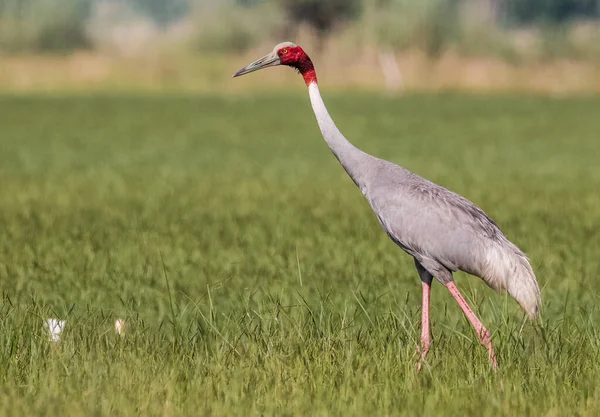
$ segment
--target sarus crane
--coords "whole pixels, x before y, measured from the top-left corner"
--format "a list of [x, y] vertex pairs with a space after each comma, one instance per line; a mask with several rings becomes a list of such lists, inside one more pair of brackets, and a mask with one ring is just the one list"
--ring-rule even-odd
[[419, 370], [429, 351], [431, 342], [430, 331], [430, 293], [433, 276], [448, 289], [475, 330], [479, 341], [487, 350], [493, 368], [497, 369], [497, 361], [491, 341], [491, 334], [468, 305], [453, 279], [453, 272], [460, 270], [479, 277], [489, 286], [498, 291], [505, 290], [515, 299], [530, 318], [534, 319], [539, 315], [541, 300], [540, 292], [535, 275], [526, 255], [506, 237], [495, 222], [481, 209], [465, 198], [414, 173], [395, 164], [368, 154], [354, 146], [344, 137], [331, 118], [321, 97], [314, 66], [311, 60], [301, 47], [291, 42], [284, 42], [275, 46], [272, 52], [246, 66], [232, 76], [236, 77], [267, 67], [282, 65], [293, 67], [302, 75], [307, 86], [312, 107], [321, 132], [330, 149], [369, 203], [387, 235], [402, 249], [414, 258], [415, 266], [422, 283], [422, 320]]

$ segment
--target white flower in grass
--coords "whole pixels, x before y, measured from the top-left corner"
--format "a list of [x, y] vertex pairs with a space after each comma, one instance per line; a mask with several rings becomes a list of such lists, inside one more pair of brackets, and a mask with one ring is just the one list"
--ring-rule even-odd
[[52, 318], [46, 321], [45, 325], [50, 335], [50, 342], [60, 342], [60, 336], [66, 324], [66, 321]]
[[125, 334], [125, 320], [121, 319], [117, 319], [115, 322], [115, 329], [116, 333], [122, 336]]

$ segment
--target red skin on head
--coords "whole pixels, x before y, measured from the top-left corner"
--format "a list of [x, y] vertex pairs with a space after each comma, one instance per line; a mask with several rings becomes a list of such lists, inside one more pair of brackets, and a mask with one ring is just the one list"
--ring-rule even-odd
[[281, 64], [296, 68], [303, 77], [307, 86], [314, 82], [317, 83], [317, 76], [312, 61], [300, 46], [293, 47], [285, 47], [280, 49], [277, 53], [280, 59]]

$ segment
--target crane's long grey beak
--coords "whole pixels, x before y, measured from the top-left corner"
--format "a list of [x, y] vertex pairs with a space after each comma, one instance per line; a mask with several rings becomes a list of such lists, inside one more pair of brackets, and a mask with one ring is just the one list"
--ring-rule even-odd
[[276, 66], [281, 64], [279, 57], [276, 53], [272, 52], [255, 61], [243, 68], [237, 72], [231, 77], [237, 77], [261, 69], [272, 66]]

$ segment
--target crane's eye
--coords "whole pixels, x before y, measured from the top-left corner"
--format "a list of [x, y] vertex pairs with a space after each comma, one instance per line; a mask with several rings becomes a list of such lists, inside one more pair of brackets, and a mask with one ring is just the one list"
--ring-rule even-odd
[[284, 55], [288, 53], [288, 48], [284, 48], [280, 51], [282, 55]]

